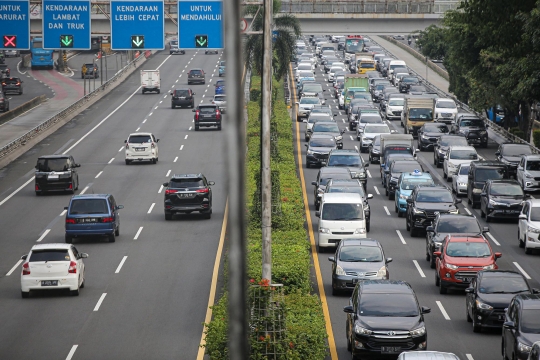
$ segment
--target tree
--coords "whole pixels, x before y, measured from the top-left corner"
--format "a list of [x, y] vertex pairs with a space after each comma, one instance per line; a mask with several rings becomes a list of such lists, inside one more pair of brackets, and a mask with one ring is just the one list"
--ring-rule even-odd
[[[277, 35], [273, 44], [273, 68], [275, 77], [279, 79], [283, 77], [288, 71], [290, 62], [293, 60], [295, 48], [296, 38], [301, 35], [301, 28], [298, 19], [292, 15], [288, 14], [275, 15], [279, 13], [282, 3], [278, 0], [273, 0], [273, 25], [274, 31], [277, 31]], [[254, 70], [257, 74], [261, 74], [262, 68], [263, 39], [261, 35], [253, 34], [255, 35], [248, 35], [245, 44], [245, 53], [247, 66]], [[262, 7], [254, 6], [247, 6], [244, 14], [253, 15], [252, 28], [255, 32], [263, 30], [263, 20], [264, 16]]]
[[433, 24], [424, 29], [418, 32], [419, 36], [418, 40], [415, 42], [420, 49], [422, 54], [432, 59], [444, 59], [446, 55], [447, 48], [448, 48], [446, 40], [446, 30]]

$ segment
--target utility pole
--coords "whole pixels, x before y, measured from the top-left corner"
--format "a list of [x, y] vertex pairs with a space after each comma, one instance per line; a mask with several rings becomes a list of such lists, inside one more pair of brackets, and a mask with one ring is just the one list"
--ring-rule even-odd
[[101, 85], [103, 85], [103, 51], [102, 49], [103, 37], [100, 37], [100, 70], [101, 74], [100, 75], [101, 81]]
[[261, 174], [262, 236], [262, 278], [267, 279], [272, 282], [271, 230], [271, 211], [272, 207], [271, 200], [271, 166], [270, 143], [271, 139], [270, 130], [272, 90], [272, 28], [273, 0], [264, 0], [263, 39], [263, 59], [262, 82], [262, 122], [261, 126], [262, 130], [261, 139], [262, 144], [261, 157]]

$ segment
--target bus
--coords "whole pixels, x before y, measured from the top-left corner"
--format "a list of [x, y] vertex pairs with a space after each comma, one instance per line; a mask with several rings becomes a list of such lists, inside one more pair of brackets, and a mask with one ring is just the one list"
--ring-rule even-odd
[[33, 38], [31, 41], [31, 68], [34, 69], [40, 67], [45, 67], [50, 69], [54, 68], [53, 50], [47, 50], [43, 49], [43, 42], [42, 38]]
[[363, 52], [364, 50], [364, 40], [362, 36], [358, 35], [348, 35], [345, 40], [344, 58], [346, 63], [349, 63], [354, 56], [355, 53]]

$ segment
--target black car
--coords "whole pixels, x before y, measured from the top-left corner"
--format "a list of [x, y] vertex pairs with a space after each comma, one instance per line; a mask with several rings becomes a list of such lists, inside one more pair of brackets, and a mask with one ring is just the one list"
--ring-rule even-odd
[[520, 163], [522, 155], [527, 155], [532, 154], [531, 147], [527, 144], [503, 143], [505, 144], [500, 144], [498, 149], [495, 153], [498, 160], [506, 164], [509, 176], [514, 177], [516, 176], [518, 164]]
[[334, 136], [338, 149], [343, 148], [343, 140], [342, 135], [346, 130], [340, 130], [336, 122], [334, 121], [317, 121], [313, 126], [312, 130], [312, 134], [325, 134]]
[[19, 78], [15, 77], [11, 77], [7, 78], [4, 78], [0, 81], [2, 81], [2, 89], [3, 93], [7, 94], [8, 92], [15, 93], [21, 95], [23, 94], [23, 84], [22, 86], [23, 81]]
[[449, 129], [447, 125], [443, 123], [432, 122], [424, 124], [418, 131], [418, 147], [420, 151], [429, 150], [433, 150], [435, 145], [438, 141], [441, 136], [449, 133]]
[[190, 69], [188, 73], [188, 85], [195, 83], [201, 84], [205, 84], [205, 73], [203, 69]]
[[212, 181], [207, 181], [206, 177], [202, 174], [182, 174], [172, 176], [169, 182], [163, 184], [165, 192], [164, 199], [164, 204], [165, 220], [171, 220], [175, 214], [189, 214], [193, 212], [198, 212], [203, 215], [207, 219], [211, 219], [212, 209], [212, 192], [211, 187], [215, 183]]
[[401, 79], [401, 80], [398, 87], [400, 93], [407, 93], [409, 90], [410, 86], [420, 85], [420, 82], [418, 78], [413, 76], [406, 76]]
[[504, 359], [527, 360], [529, 354], [533, 345], [536, 341], [540, 341], [540, 295], [532, 294], [518, 294], [512, 300], [505, 314], [505, 320], [503, 324], [502, 339], [502, 354]]
[[352, 352], [352, 359], [384, 359], [389, 357], [395, 359], [401, 352], [415, 350], [425, 350], [427, 346], [427, 334], [423, 315], [432, 312], [429, 307], [420, 307], [416, 296], [410, 285], [404, 281], [390, 280], [365, 280], [358, 282], [349, 301], [349, 305], [343, 308], [347, 316], [346, 325], [347, 349]]
[[36, 195], [41, 195], [51, 191], [57, 191], [75, 193], [79, 185], [79, 178], [76, 168], [80, 167], [80, 164], [75, 163], [74, 158], [69, 155], [46, 155], [38, 158], [35, 168], [35, 191]]
[[380, 161], [380, 135], [376, 135], [373, 139], [372, 143], [370, 144], [368, 148], [369, 158], [369, 163], [373, 164]]
[[319, 211], [320, 203], [321, 205], [322, 196], [325, 192], [326, 186], [331, 179], [352, 179], [350, 171], [346, 168], [332, 167], [323, 167], [319, 170], [316, 181], [311, 183], [314, 187], [314, 201], [315, 209]]
[[217, 130], [221, 130], [222, 122], [222, 115], [218, 105], [212, 104], [201, 104], [191, 111], [195, 112], [194, 119], [195, 126], [194, 124], [195, 131], [199, 131], [200, 127], [209, 127], [216, 126]]
[[91, 63], [87, 64], [83, 64], [81, 71], [81, 77], [82, 79], [89, 78], [99, 78], [99, 72], [98, 65], [94, 63]]
[[505, 318], [505, 310], [509, 305], [513, 297], [517, 294], [536, 294], [539, 290], [530, 288], [524, 276], [520, 273], [515, 271], [501, 270], [483, 270], [478, 272], [476, 277], [471, 282], [470, 287], [465, 289], [466, 295], [466, 313], [467, 321], [472, 323], [474, 332], [481, 332], [482, 328], [502, 328]]
[[463, 136], [457, 135], [453, 135], [447, 134], [449, 135], [441, 135], [433, 146], [434, 154], [434, 163], [438, 168], [442, 167], [444, 161], [444, 157], [448, 150], [450, 146], [468, 146], [468, 140]]
[[517, 220], [522, 209], [522, 204], [524, 200], [529, 198], [531, 196], [524, 193], [519, 183], [515, 180], [487, 180], [480, 195], [480, 202], [481, 216], [486, 218], [486, 222], [489, 222], [493, 219], [515, 219]]
[[7, 96], [2, 92], [0, 92], [0, 110], [2, 110], [2, 112], [6, 112], [9, 111], [9, 100]]
[[479, 145], [485, 148], [488, 144], [488, 135], [487, 130], [488, 126], [483, 119], [473, 115], [463, 115], [457, 118], [456, 122], [452, 124], [451, 133], [464, 135], [470, 145]]
[[309, 168], [313, 165], [316, 166], [324, 166], [327, 164], [328, 158], [330, 151], [337, 148], [336, 141], [332, 135], [317, 134], [310, 137], [309, 143], [304, 145], [307, 147], [306, 156], [306, 167]]
[[209, 50], [205, 50], [205, 54], [218, 54], [218, 50], [216, 49], [207, 49]]
[[353, 290], [359, 281], [370, 280], [389, 279], [389, 273], [387, 264], [391, 262], [393, 258], [386, 258], [381, 244], [377, 240], [368, 238], [362, 239], [342, 239], [338, 245], [334, 256], [327, 259], [332, 263], [332, 295], [336, 295], [340, 292], [346, 290]]
[[401, 160], [391, 161], [389, 168], [385, 172], [385, 195], [388, 196], [389, 200], [394, 200], [395, 193], [399, 178], [402, 173], [414, 172], [416, 170], [420, 170], [421, 172], [425, 172], [422, 166], [418, 161]]
[[461, 199], [455, 199], [451, 191], [445, 187], [441, 186], [417, 186], [407, 200], [406, 221], [406, 230], [410, 232], [411, 237], [416, 236], [418, 230], [424, 230], [431, 225], [436, 216], [437, 212], [441, 214], [449, 213], [454, 214], [458, 213], [457, 203], [461, 203]]
[[357, 179], [362, 183], [365, 190], [367, 187], [367, 174], [365, 168], [369, 166], [369, 163], [364, 163], [363, 159], [357, 151], [353, 149], [339, 150], [332, 150], [329, 155], [328, 162], [327, 166], [332, 167], [346, 167], [350, 172], [352, 178]]
[[407, 153], [393, 153], [387, 151], [383, 157], [380, 161], [380, 172], [381, 182], [384, 187], [387, 185], [385, 185], [386, 175], [385, 177], [386, 172], [389, 168], [393, 160], [398, 160], [417, 161], [413, 154]]
[[171, 98], [171, 108], [173, 109], [178, 106], [182, 107], [184, 106], [188, 106], [192, 108], [194, 107], [194, 97], [195, 93], [192, 89], [188, 88], [184, 88], [180, 89], [176, 89], [170, 92]]
[[357, 179], [331, 179], [328, 183], [325, 189], [324, 193], [355, 193], [360, 194], [363, 200], [364, 204], [364, 211], [366, 222], [366, 231], [369, 232], [370, 230], [370, 208], [368, 200], [373, 198], [373, 194], [367, 194], [367, 195], [361, 182]]
[[430, 267], [434, 269], [436, 264], [433, 254], [436, 251], [441, 251], [441, 244], [445, 237], [449, 235], [459, 234], [461, 236], [475, 236], [489, 232], [489, 227], [482, 227], [474, 215], [455, 214], [437, 214], [431, 226], [426, 227], [426, 260], [430, 262]]
[[10, 77], [10, 70], [7, 64], [0, 64], [0, 78], [9, 77]]
[[421, 85], [410, 85], [408, 90], [409, 94], [415, 93], [417, 94], [421, 94], [427, 92], [427, 88], [425, 86]]

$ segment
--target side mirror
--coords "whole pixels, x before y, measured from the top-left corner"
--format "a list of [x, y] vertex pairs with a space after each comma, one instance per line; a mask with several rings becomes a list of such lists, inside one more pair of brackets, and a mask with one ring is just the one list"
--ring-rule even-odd
[[80, 253], [79, 257], [82, 258], [88, 258], [88, 254], [86, 253]]
[[434, 232], [434, 230], [433, 226], [429, 226], [426, 228], [426, 232]]
[[534, 294], [538, 294], [540, 293], [540, 289], [536, 288], [532, 288], [532, 293]]
[[500, 151], [496, 151], [495, 154], [497, 156], [501, 155], [500, 154]]
[[76, 166], [77, 168], [82, 166], [80, 165], [82, 164], [75, 164], [75, 168]]
[[192, 109], [192, 112], [196, 112], [196, 109]]
[[68, 207], [64, 207], [64, 210], [68, 210]]
[[158, 143], [160, 139], [156, 139], [156, 143]]
[[529, 194], [525, 194], [524, 197], [524, 199], [530, 199], [531, 195]]
[[483, 226], [482, 232], [485, 233], [489, 232], [489, 227], [485, 226], [484, 228]]
[[349, 305], [350, 306], [345, 306], [343, 309], [344, 312], [347, 313], [354, 314], [354, 309], [353, 307]]
[[486, 192], [482, 192], [480, 195], [483, 197], [487, 196], [487, 193]]
[[369, 167], [369, 163], [365, 163], [364, 166], [364, 168]]
[[519, 217], [520, 220], [527, 220], [527, 216], [524, 214], [520, 214]]
[[385, 261], [386, 265], [387, 264], [393, 261], [393, 258], [387, 258]]
[[502, 257], [502, 253], [498, 252], [496, 252], [495, 255], [495, 259], [501, 258]]
[[405, 201], [409, 204], [412, 204], [413, 202], [413, 200], [409, 198]]
[[118, 210], [122, 209], [125, 207], [122, 205], [117, 205], [116, 208]]
[[423, 306], [421, 308], [421, 313], [423, 314], [427, 314], [431, 312], [431, 308]]
[[316, 211], [315, 215], [317, 216], [315, 217], [320, 217], [320, 211]]
[[438, 257], [440, 257], [442, 253], [440, 252], [442, 251], [437, 251], [433, 253], [433, 256]]
[[308, 146], [308, 144], [305, 144], [306, 149]]
[[211, 186], [215, 185], [215, 182], [214, 181], [210, 181], [209, 180], [208, 185]]
[[163, 183], [164, 188], [165, 187], [168, 187], [169, 186], [169, 182], [167, 182]]
[[345, 133], [346, 131], [346, 129], [342, 129], [344, 130], [341, 130], [341, 134]]
[[510, 321], [508, 321], [503, 323], [503, 327], [507, 329], [515, 329], [515, 326], [514, 322]]
[[462, 203], [462, 199], [456, 199], [455, 202], [457, 204]]
[[168, 93], [171, 95], [173, 95], [173, 92], [171, 91]]
[[28, 254], [24, 254], [26, 255], [21, 256], [21, 260], [26, 260], [28, 256]]
[[124, 140], [124, 143], [127, 143], [127, 140]]
[[316, 181], [312, 181], [311, 184], [312, 185], [317, 186], [317, 182]]
[[334, 117], [338, 115], [339, 114], [335, 113], [333, 115]]
[[373, 199], [373, 194], [368, 194], [367, 197], [367, 199]]
[[196, 93], [194, 92], [192, 92], [192, 95], [196, 95]]
[[474, 288], [472, 287], [468, 287], [470, 288], [466, 288], [465, 291], [467, 293], [474, 293]]
[[328, 260], [331, 262], [335, 262], [335, 258], [333, 257], [328, 257]]

